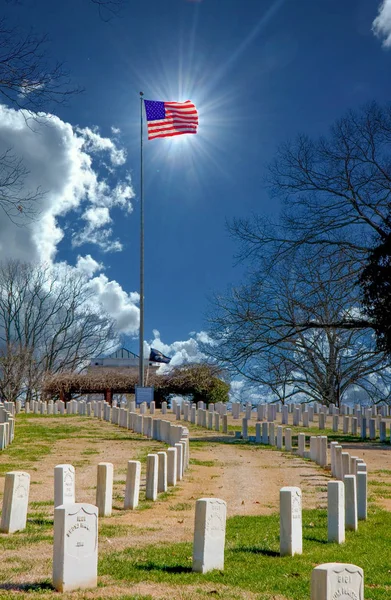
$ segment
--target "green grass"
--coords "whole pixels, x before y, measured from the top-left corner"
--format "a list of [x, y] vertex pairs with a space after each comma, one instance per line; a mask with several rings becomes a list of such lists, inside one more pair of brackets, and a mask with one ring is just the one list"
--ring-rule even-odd
[[358, 532], [347, 532], [345, 545], [327, 544], [327, 511], [309, 510], [303, 512], [303, 555], [280, 558], [279, 553], [279, 515], [252, 517], [234, 517], [228, 520], [224, 572], [214, 571], [204, 575], [192, 573], [192, 543], [155, 545], [139, 548], [128, 548], [119, 552], [110, 552], [99, 558], [99, 573], [115, 579], [134, 583], [151, 581], [174, 586], [187, 585], [197, 586], [206, 583], [223, 584], [233, 592], [235, 588], [257, 594], [259, 598], [271, 598], [280, 595], [289, 600], [307, 600], [310, 596], [310, 580], [312, 569], [317, 565], [327, 562], [344, 562], [356, 564], [365, 570], [366, 600], [389, 600], [391, 593], [390, 563], [391, 559], [391, 513], [378, 509], [371, 512], [369, 521], [360, 523]]
[[[15, 469], [16, 463], [19, 470], [34, 470], [34, 463], [52, 452], [55, 442], [59, 440], [72, 438], [93, 440], [98, 435], [101, 442], [113, 440], [129, 440], [132, 436], [125, 436], [122, 432], [110, 427], [104, 430], [99, 421], [91, 420], [87, 421], [82, 417], [75, 415], [67, 415], [57, 419], [49, 415], [38, 415], [22, 413], [18, 415], [15, 431], [15, 441], [2, 452], [2, 457], [6, 457], [7, 462], [0, 462], [0, 476]], [[97, 454], [96, 450], [85, 450], [81, 454], [88, 455]], [[84, 459], [79, 461], [79, 466], [88, 464], [88, 460]]]
[[196, 459], [192, 458], [194, 459], [190, 459], [190, 464], [193, 465], [199, 466], [212, 467], [217, 465], [217, 461], [211, 460], [200, 460]]
[[192, 505], [188, 503], [179, 503], [169, 507], [169, 510], [176, 511], [183, 511], [190, 510], [192, 507]]

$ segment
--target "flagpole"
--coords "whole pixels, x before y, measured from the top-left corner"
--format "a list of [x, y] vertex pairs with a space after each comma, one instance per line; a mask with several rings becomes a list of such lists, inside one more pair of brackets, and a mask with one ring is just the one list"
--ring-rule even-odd
[[143, 92], [140, 92], [140, 316], [139, 339], [139, 386], [144, 388], [144, 184], [143, 161]]

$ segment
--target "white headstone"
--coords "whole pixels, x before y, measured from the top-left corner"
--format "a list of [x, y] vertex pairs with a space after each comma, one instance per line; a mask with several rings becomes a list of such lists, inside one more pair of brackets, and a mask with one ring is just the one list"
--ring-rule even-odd
[[302, 496], [300, 488], [296, 487], [283, 487], [280, 491], [280, 555], [285, 556], [287, 555], [292, 556], [296, 554], [302, 554]]
[[95, 587], [97, 586], [98, 538], [98, 508], [89, 504], [67, 504], [54, 509], [54, 538], [53, 561], [53, 587], [60, 592], [64, 592]]
[[226, 502], [216, 498], [203, 498], [196, 501], [193, 554], [193, 571], [203, 573], [216, 569], [223, 570], [224, 566], [224, 553], [225, 541], [226, 519]]
[[158, 473], [158, 458], [157, 454], [147, 454], [146, 477], [146, 499], [149, 500], [156, 501], [157, 497]]
[[2, 514], [0, 530], [5, 533], [12, 533], [24, 530], [26, 526], [30, 481], [30, 474], [19, 471], [15, 471], [6, 473], [3, 499]]
[[341, 481], [329, 481], [327, 486], [328, 490], [328, 541], [340, 544], [345, 541], [345, 500], [344, 483]]
[[103, 462], [98, 464], [97, 473], [96, 506], [97, 504], [99, 517], [106, 517], [111, 516], [112, 512], [113, 479], [114, 468], [112, 463]]
[[162, 493], [167, 491], [167, 452], [157, 452], [158, 460], [158, 490], [157, 488], [158, 493]]
[[141, 473], [141, 461], [128, 461], [125, 495], [124, 506], [125, 509], [134, 509], [138, 506], [139, 500], [139, 496]]
[[62, 464], [56, 466], [54, 469], [54, 506], [56, 507], [65, 504], [75, 504], [75, 470], [73, 466], [69, 464]]
[[351, 564], [335, 563], [327, 563], [318, 566], [312, 571], [311, 586], [311, 600], [364, 600], [364, 576], [361, 568]]
[[345, 489], [345, 525], [346, 529], [351, 530], [357, 530], [358, 526], [357, 500], [356, 479], [356, 475], [345, 475], [344, 479]]
[[177, 447], [172, 447], [167, 449], [167, 482], [168, 486], [175, 486], [177, 481]]
[[176, 477], [177, 481], [181, 481], [183, 477], [183, 447], [181, 443], [177, 443], [176, 442], [175, 447], [177, 450], [177, 468]]
[[361, 472], [357, 472], [356, 478], [357, 480], [357, 510], [358, 520], [367, 520], [367, 474], [366, 470]]

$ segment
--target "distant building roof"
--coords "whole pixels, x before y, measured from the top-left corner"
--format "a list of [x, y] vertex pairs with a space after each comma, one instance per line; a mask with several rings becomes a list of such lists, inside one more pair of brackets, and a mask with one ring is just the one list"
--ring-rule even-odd
[[120, 348], [111, 354], [102, 358], [121, 359], [138, 358], [140, 357], [136, 354], [124, 348]]

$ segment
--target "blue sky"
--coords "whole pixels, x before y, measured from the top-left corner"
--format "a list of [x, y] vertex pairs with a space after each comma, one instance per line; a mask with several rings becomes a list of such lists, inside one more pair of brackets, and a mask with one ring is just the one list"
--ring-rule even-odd
[[[39, 142], [26, 133], [39, 148], [30, 167], [34, 181], [49, 189], [48, 171], [60, 145], [75, 143], [74, 152], [66, 155], [70, 165], [77, 151], [72, 130], [83, 142], [84, 161], [89, 156], [92, 164], [83, 167], [83, 186], [94, 177], [108, 186], [104, 200], [86, 207], [83, 191], [69, 193], [64, 155], [58, 156], [56, 176], [57, 195], [52, 198], [57, 207], [46, 220], [44, 237], [53, 232], [45, 247], [36, 230], [31, 239], [38, 257], [77, 265], [100, 263], [90, 273], [91, 277], [103, 276], [96, 283], [97, 295], [105, 299], [118, 317], [120, 331], [127, 332], [126, 347], [137, 352], [137, 315], [139, 220], [139, 90], [152, 100], [192, 100], [198, 106], [200, 123], [198, 135], [145, 142], [146, 253], [145, 258], [145, 332], [147, 341], [152, 341], [155, 328], [163, 340], [159, 348], [171, 354], [184, 348], [174, 342], [189, 340], [190, 332], [205, 331], [208, 296], [240, 282], [244, 266], [234, 266], [235, 245], [226, 231], [226, 220], [258, 213], [278, 214], [279, 208], [263, 188], [264, 171], [278, 144], [302, 131], [317, 136], [349, 108], [374, 100], [389, 102], [391, 87], [391, 51], [386, 45], [391, 25], [391, 3], [366, 0], [225, 0], [128, 2], [118, 16], [105, 23], [90, 0], [23, 0], [21, 5], [7, 5], [8, 18], [23, 28], [50, 33], [49, 55], [65, 62], [74, 83], [86, 90], [52, 111], [59, 119], [53, 123], [60, 135], [43, 133]], [[31, 252], [21, 233], [13, 231], [3, 238], [2, 254], [13, 251], [25, 258]], [[17, 120], [16, 115], [5, 136], [10, 145]], [[102, 233], [110, 227], [113, 250]], [[122, 326], [123, 309], [133, 326]], [[376, 37], [372, 24], [380, 11]], [[84, 232], [95, 218], [95, 229]], [[117, 192], [117, 202], [109, 200]]]

